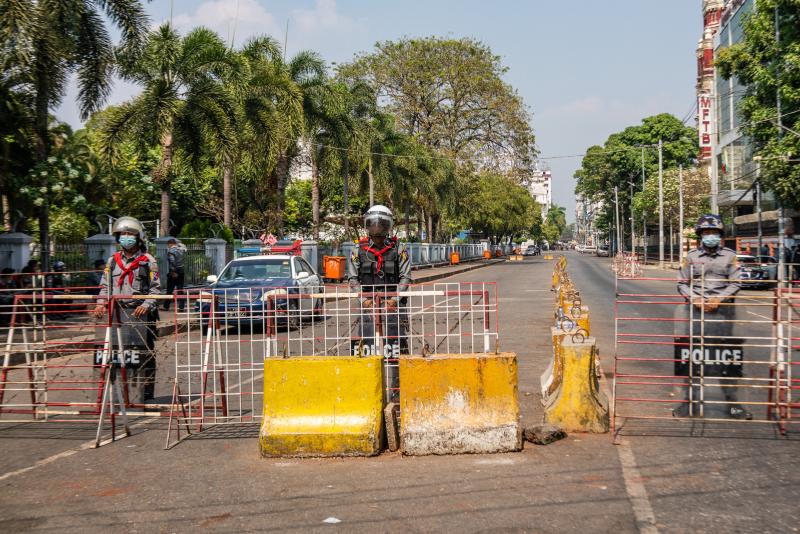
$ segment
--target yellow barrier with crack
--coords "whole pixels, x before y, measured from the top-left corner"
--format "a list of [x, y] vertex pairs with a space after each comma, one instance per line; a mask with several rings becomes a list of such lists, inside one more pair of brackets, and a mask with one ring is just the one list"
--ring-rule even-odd
[[511, 353], [434, 355], [429, 357], [402, 357], [399, 362], [401, 415], [400, 433], [402, 452], [408, 455], [484, 453], [515, 451], [521, 449], [522, 443], [518, 397], [516, 354]]
[[559, 353], [562, 366], [560, 383], [546, 401], [545, 412], [545, 421], [560, 426], [566, 431], [590, 432], [601, 433], [608, 432], [609, 426], [608, 400], [600, 390], [597, 376], [595, 338], [587, 338], [581, 341], [574, 341], [568, 335], [561, 339]]
[[285, 456], [368, 456], [380, 453], [382, 432], [382, 358], [378, 356], [366, 357], [301, 357], [285, 359], [266, 359], [264, 365], [264, 413], [260, 434], [260, 449], [263, 457]]

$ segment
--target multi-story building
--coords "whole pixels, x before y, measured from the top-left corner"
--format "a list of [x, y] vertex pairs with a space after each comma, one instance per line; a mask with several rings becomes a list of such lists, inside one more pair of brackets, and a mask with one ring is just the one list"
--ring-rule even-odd
[[550, 170], [539, 170], [537, 169], [530, 180], [528, 186], [531, 195], [542, 207], [542, 218], [546, 216], [552, 204], [552, 179]]
[[603, 207], [602, 201], [593, 201], [585, 198], [581, 195], [576, 195], [575, 220], [575, 239], [579, 245], [590, 247], [596, 247], [601, 240], [596, 227], [595, 222]]

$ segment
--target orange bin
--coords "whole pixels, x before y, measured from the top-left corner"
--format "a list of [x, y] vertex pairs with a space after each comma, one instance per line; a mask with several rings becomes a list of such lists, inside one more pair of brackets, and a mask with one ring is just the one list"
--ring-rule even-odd
[[454, 265], [460, 263], [460, 256], [458, 252], [456, 251], [452, 251], [450, 255], [450, 263]]
[[491, 252], [488, 250], [484, 250], [483, 255], [484, 259], [490, 259], [492, 256]]
[[346, 270], [346, 258], [342, 256], [323, 256], [324, 278], [327, 280], [336, 281], [340, 281], [344, 279]]

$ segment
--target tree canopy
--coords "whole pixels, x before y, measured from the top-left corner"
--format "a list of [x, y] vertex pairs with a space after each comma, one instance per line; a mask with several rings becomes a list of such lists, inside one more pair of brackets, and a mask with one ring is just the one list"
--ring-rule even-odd
[[[720, 74], [726, 78], [736, 77], [746, 88], [746, 93], [740, 103], [739, 112], [743, 121], [742, 131], [754, 140], [756, 147], [755, 155], [761, 158], [761, 179], [766, 189], [772, 190], [784, 205], [800, 209], [800, 166], [797, 159], [800, 154], [800, 3], [794, 0], [759, 0], [755, 9], [747, 15], [744, 24], [744, 37], [741, 42], [721, 50], [715, 62]], [[778, 95], [780, 95], [780, 126], [778, 119]], [[776, 19], [781, 40], [776, 40]]]

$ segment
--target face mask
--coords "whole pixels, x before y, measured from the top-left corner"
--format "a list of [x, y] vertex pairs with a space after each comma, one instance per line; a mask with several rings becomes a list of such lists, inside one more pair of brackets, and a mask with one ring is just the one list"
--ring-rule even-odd
[[718, 247], [721, 241], [721, 236], [718, 234], [707, 234], [702, 236], [702, 242], [704, 246], [710, 248], [714, 248]]
[[137, 243], [137, 238], [134, 236], [122, 235], [119, 239], [119, 244], [125, 249], [130, 249], [134, 247]]

